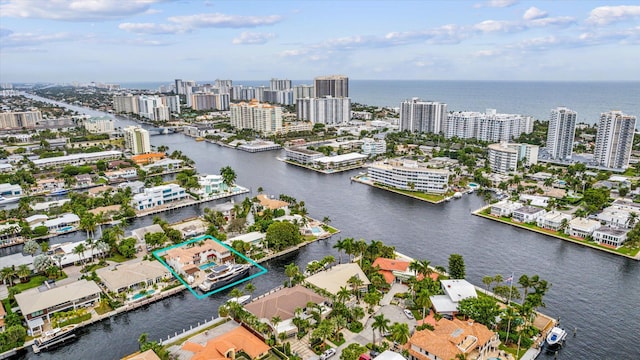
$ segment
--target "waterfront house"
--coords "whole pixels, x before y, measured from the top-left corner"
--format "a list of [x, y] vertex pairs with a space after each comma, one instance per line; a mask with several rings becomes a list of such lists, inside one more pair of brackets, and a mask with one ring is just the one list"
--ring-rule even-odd
[[113, 191], [113, 187], [112, 187], [108, 185], [101, 185], [103, 186], [99, 186], [87, 189], [87, 194], [91, 197], [97, 197], [102, 195], [106, 192], [110, 192]]
[[511, 216], [512, 220], [524, 223], [535, 223], [539, 217], [545, 214], [547, 212], [543, 209], [538, 207], [533, 206], [525, 205], [513, 211]]
[[91, 306], [99, 302], [101, 290], [95, 282], [89, 281], [83, 279], [75, 282], [59, 286], [47, 283], [39, 288], [30, 289], [15, 295], [15, 299], [27, 323], [28, 329], [33, 336], [41, 331], [45, 320], [49, 321], [53, 313]]
[[510, 201], [508, 200], [504, 200], [491, 205], [490, 212], [491, 215], [499, 217], [510, 217], [514, 211], [522, 207], [523, 205], [522, 203]]
[[17, 184], [3, 183], [1, 184], [0, 185], [0, 196], [7, 197], [13, 197], [22, 195], [23, 193], [21, 186]]
[[567, 226], [572, 217], [573, 216], [557, 211], [551, 211], [547, 213], [538, 217], [537, 220], [537, 226], [542, 228], [551, 230], [555, 231], [559, 231], [563, 224], [563, 220], [566, 220]]
[[342, 286], [348, 289], [352, 288], [348, 281], [351, 277], [355, 276], [362, 280], [362, 285], [357, 290], [365, 292], [370, 282], [360, 267], [357, 263], [347, 263], [336, 265], [324, 271], [322, 271], [306, 278], [305, 281], [308, 283], [325, 290], [334, 295], [336, 295]]
[[485, 325], [477, 323], [472, 320], [466, 321], [460, 320], [456, 318], [450, 320], [443, 318], [435, 323], [433, 330], [426, 329], [414, 332], [406, 346], [409, 352], [411, 360], [431, 360], [454, 359], [463, 354], [468, 359], [485, 359], [489, 358], [490, 353], [497, 351], [500, 344], [498, 334], [488, 329]]
[[623, 245], [627, 238], [628, 230], [615, 227], [604, 226], [597, 229], [593, 232], [592, 237], [594, 241], [601, 245], [613, 247], [617, 249]]
[[178, 223], [170, 225], [170, 228], [180, 231], [183, 238], [186, 239], [194, 237], [205, 234], [208, 228], [209, 224], [205, 221], [199, 218], [193, 218], [189, 219], [186, 219]]
[[228, 190], [228, 186], [225, 184], [221, 175], [209, 174], [202, 174], [197, 177], [200, 188], [195, 192], [199, 195], [205, 197], [209, 197], [223, 192]]
[[17, 241], [20, 237], [21, 231], [22, 229], [18, 223], [4, 223], [0, 225], [0, 245], [11, 244]]
[[161, 283], [172, 276], [167, 268], [158, 261], [140, 261], [138, 262], [127, 262], [110, 267], [101, 268], [96, 270], [97, 274], [106, 288], [116, 294], [121, 292], [146, 290], [148, 288]]
[[177, 201], [187, 198], [188, 196], [184, 188], [176, 184], [168, 184], [166, 185], [162, 185], [149, 188], [145, 188], [143, 193], [137, 194], [134, 195], [131, 203], [135, 210], [144, 210], [153, 208], [170, 202]]
[[256, 196], [258, 200], [259, 200], [260, 204], [263, 208], [267, 208], [273, 211], [273, 210], [282, 209], [287, 213], [288, 213], [288, 208], [289, 204], [286, 202], [281, 200], [270, 198], [266, 195], [264, 194], [260, 194]]
[[190, 360], [209, 360], [214, 359], [218, 360], [225, 359], [245, 359], [238, 354], [241, 352], [247, 355], [250, 360], [254, 360], [268, 357], [270, 348], [266, 343], [241, 325], [232, 330], [212, 339], [207, 341], [205, 345], [188, 341], [182, 345], [181, 350], [194, 353]]
[[233, 201], [233, 200], [230, 201], [225, 203], [214, 205], [211, 209], [212, 211], [217, 212], [221, 212], [226, 220], [229, 221], [235, 218], [235, 205]]
[[183, 166], [184, 160], [166, 158], [168, 159], [162, 159], [148, 165], [142, 166], [142, 168], [145, 172], [150, 173], [164, 172], [181, 169]]
[[104, 176], [111, 182], [115, 182], [128, 180], [133, 179], [137, 179], [138, 175], [136, 168], [131, 167], [129, 168], [125, 168], [112, 171], [108, 171], [104, 172]]
[[591, 235], [596, 230], [601, 227], [601, 223], [599, 221], [582, 218], [573, 218], [569, 223], [568, 229], [566, 231], [569, 235], [574, 237], [585, 238]]
[[137, 352], [125, 357], [121, 359], [123, 360], [161, 360], [152, 349], [150, 349], [143, 352]]
[[162, 227], [158, 224], [153, 224], [148, 226], [140, 228], [134, 229], [132, 232], [132, 236], [137, 239], [138, 242], [144, 242], [145, 236], [146, 234], [151, 233], [151, 234], [160, 232], [164, 234], [164, 231]]
[[528, 205], [545, 208], [549, 205], [549, 203], [550, 197], [546, 196], [532, 195], [527, 194], [523, 194], [519, 196], [519, 201]]
[[13, 167], [11, 164], [5, 163], [0, 163], [0, 173], [4, 173], [13, 172]]
[[289, 148], [285, 148], [285, 159], [291, 161], [306, 165], [310, 165], [316, 160], [325, 156], [323, 153], [313, 150], [309, 150], [305, 147], [293, 147]]
[[258, 247], [258, 248], [262, 247], [262, 244], [266, 237], [266, 233], [263, 233], [255, 231], [227, 239], [225, 243], [231, 246], [235, 241], [242, 241], [249, 244], [254, 247]]
[[214, 240], [208, 239], [201, 242], [194, 242], [187, 245], [169, 249], [166, 253], [165, 260], [177, 273], [183, 276], [193, 275], [201, 270], [197, 267], [211, 262], [218, 264], [229, 262], [233, 259], [233, 255], [229, 249]]
[[633, 201], [629, 199], [617, 198], [612, 204], [612, 206], [614, 206], [621, 210], [625, 210], [638, 213], [640, 216], [640, 203], [636, 203]]
[[[79, 242], [67, 242], [59, 244], [53, 244], [48, 253], [52, 255], [51, 257], [54, 263], [62, 267], [79, 263], [95, 257], [101, 256], [109, 250], [91, 246], [85, 241], [81, 241]], [[85, 251], [81, 253], [77, 253], [73, 250], [82, 243]]]
[[80, 188], [92, 186], [94, 184], [92, 176], [88, 174], [81, 174], [75, 176], [76, 186]]
[[464, 299], [474, 297], [472, 298], [478, 297], [474, 286], [464, 279], [457, 279], [455, 280], [441, 280], [441, 286], [445, 294], [443, 295], [438, 295], [430, 296], [430, 299], [435, 312], [444, 315], [455, 315], [458, 311], [458, 303]]
[[51, 192], [64, 189], [65, 185], [64, 179], [49, 178], [37, 180], [36, 185], [34, 192], [38, 193]]
[[45, 215], [34, 215], [25, 219], [30, 225], [32, 230], [39, 226], [46, 226], [49, 232], [67, 232], [74, 229], [78, 226], [80, 222], [80, 218], [76, 215], [72, 213], [66, 213], [56, 218], [50, 219]]
[[374, 268], [378, 267], [379, 268], [378, 272], [383, 276], [385, 280], [388, 284], [392, 284], [396, 282], [406, 281], [412, 277], [416, 274], [414, 272], [409, 270], [410, 262], [395, 259], [391, 259], [379, 257], [375, 260], [371, 266]]
[[120, 189], [126, 190], [128, 188], [130, 189], [132, 194], [138, 194], [143, 192], [145, 187], [145, 186], [144, 182], [136, 180], [134, 181], [130, 181], [121, 183], [116, 186]]
[[[245, 305], [245, 309], [262, 321], [271, 325], [271, 319], [276, 316], [280, 317], [281, 321], [277, 326], [277, 333], [296, 334], [297, 328], [293, 323], [293, 319], [297, 316], [303, 318], [308, 318], [313, 308], [307, 308], [307, 304], [311, 303], [315, 304], [314, 308], [321, 308], [321, 316], [326, 316], [330, 310], [324, 306], [328, 299], [303, 286], [297, 285], [290, 288], [285, 287], [261, 297], [255, 299], [250, 303]], [[302, 309], [302, 313], [296, 314], [296, 309]]]
[[627, 210], [621, 209], [614, 206], [611, 206], [604, 209], [599, 213], [593, 216], [594, 220], [598, 220], [604, 225], [605, 225], [617, 228], [622, 228], [624, 229], [632, 227], [630, 220], [631, 219], [630, 214], [633, 213]]

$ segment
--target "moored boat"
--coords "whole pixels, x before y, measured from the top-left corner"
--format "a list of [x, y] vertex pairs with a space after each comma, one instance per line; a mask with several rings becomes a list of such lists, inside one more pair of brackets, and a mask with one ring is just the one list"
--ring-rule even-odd
[[0, 195], [0, 204], [6, 204], [18, 202], [20, 199], [20, 197], [5, 197]]
[[207, 292], [218, 289], [224, 286], [232, 283], [246, 276], [249, 272], [251, 265], [247, 264], [226, 264], [217, 266], [211, 269], [211, 273], [207, 275], [207, 279], [203, 283], [199, 285], [199, 289], [204, 292]]
[[550, 330], [550, 331], [547, 335], [546, 339], [546, 343], [549, 349], [554, 349], [560, 347], [563, 343], [566, 338], [567, 334], [565, 330], [557, 326]]
[[247, 304], [251, 298], [251, 295], [243, 295], [245, 296], [231, 298], [226, 302], [234, 302], [238, 303], [242, 305]]
[[73, 325], [68, 325], [61, 328], [56, 328], [48, 331], [44, 333], [41, 337], [34, 340], [33, 349], [35, 353], [39, 352], [58, 345], [64, 342], [72, 339], [76, 336], [73, 332], [78, 325], [72, 324]]

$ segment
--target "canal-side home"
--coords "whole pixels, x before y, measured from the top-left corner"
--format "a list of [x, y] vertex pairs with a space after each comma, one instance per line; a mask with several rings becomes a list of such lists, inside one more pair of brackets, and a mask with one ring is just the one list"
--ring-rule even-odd
[[190, 360], [231, 359], [245, 359], [245, 354], [252, 360], [268, 357], [270, 348], [267, 344], [251, 332], [242, 326], [238, 326], [232, 330], [210, 340], [204, 345], [198, 343], [187, 341], [181, 348], [181, 350], [193, 353]]
[[162, 283], [164, 279], [172, 278], [169, 270], [163, 265], [157, 261], [141, 261], [133, 263], [129, 262], [116, 265], [112, 267], [108, 267], [97, 269], [96, 273], [100, 278], [107, 289], [117, 294], [128, 290], [135, 291], [145, 290], [148, 288]]
[[510, 217], [514, 211], [521, 208], [523, 204], [519, 202], [515, 202], [507, 200], [505, 200], [491, 205], [490, 212], [491, 215], [499, 217]]
[[134, 194], [131, 204], [135, 210], [146, 210], [171, 202], [181, 200], [188, 197], [185, 189], [176, 184], [167, 184], [144, 189], [144, 192], [139, 194]]
[[512, 212], [511, 218], [515, 221], [525, 223], [529, 223], [536, 222], [538, 218], [546, 213], [544, 209], [537, 207], [533, 206], [525, 205]]
[[601, 227], [601, 223], [599, 221], [582, 218], [576, 218], [569, 221], [569, 225], [567, 231], [569, 235], [574, 237], [585, 238], [591, 235], [596, 230]]
[[233, 255], [229, 249], [213, 240], [207, 239], [200, 244], [197, 242], [167, 250], [165, 258], [166, 262], [179, 274], [183, 276], [193, 275], [201, 270], [197, 266], [212, 262], [218, 264], [222, 264], [233, 260]]
[[340, 290], [343, 287], [351, 289], [351, 286], [348, 281], [352, 277], [354, 276], [362, 280], [362, 284], [358, 289], [359, 291], [366, 292], [366, 290], [370, 284], [370, 281], [357, 263], [346, 263], [336, 265], [324, 271], [322, 271], [306, 278], [305, 281], [308, 283], [325, 290], [332, 294], [336, 295]]
[[626, 240], [629, 231], [625, 229], [607, 226], [605, 226], [597, 229], [593, 232], [592, 237], [598, 244], [612, 247], [617, 248], [621, 247]]
[[85, 279], [60, 286], [46, 283], [42, 287], [27, 290], [21, 293], [15, 295], [16, 301], [27, 323], [29, 331], [33, 335], [40, 333], [45, 321], [49, 321], [53, 313], [84, 307], [92, 306], [98, 302], [100, 298], [101, 290], [95, 282], [84, 280]]
[[564, 221], [568, 226], [568, 222], [572, 219], [571, 215], [560, 212], [554, 210], [542, 215], [537, 218], [537, 226], [546, 229], [557, 231], [561, 230]]
[[445, 294], [446, 295], [435, 295], [430, 297], [435, 312], [444, 315], [455, 315], [458, 311], [458, 303], [462, 300], [468, 298], [476, 298], [477, 294], [474, 286], [464, 279], [458, 279], [454, 280], [441, 280], [441, 286]]

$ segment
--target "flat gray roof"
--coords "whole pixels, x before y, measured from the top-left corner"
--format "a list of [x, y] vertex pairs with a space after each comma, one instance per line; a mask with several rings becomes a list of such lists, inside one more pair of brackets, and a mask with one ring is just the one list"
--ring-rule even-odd
[[100, 289], [96, 283], [92, 281], [88, 281], [83, 279], [72, 283], [41, 292], [37, 288], [28, 290], [15, 296], [16, 301], [22, 312], [25, 316], [54, 306], [101, 293]]
[[357, 263], [349, 263], [343, 264], [336, 265], [329, 269], [324, 271], [322, 271], [307, 278], [306, 281], [333, 294], [337, 294], [341, 287], [351, 288], [349, 287], [347, 280], [353, 276], [358, 276], [363, 282], [364, 286], [371, 284], [369, 280], [361, 269]]

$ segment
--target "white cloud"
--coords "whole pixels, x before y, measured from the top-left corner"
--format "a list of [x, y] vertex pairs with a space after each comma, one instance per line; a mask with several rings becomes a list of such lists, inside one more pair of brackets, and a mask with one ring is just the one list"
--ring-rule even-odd
[[271, 39], [275, 38], [277, 36], [272, 33], [262, 33], [246, 32], [242, 32], [239, 37], [233, 39], [231, 43], [238, 45], [258, 45], [267, 43]]
[[531, 20], [543, 18], [548, 16], [548, 13], [535, 7], [529, 7], [531, 8], [527, 9], [523, 16], [524, 21], [525, 20]]
[[501, 8], [508, 7], [514, 5], [518, 1], [514, 0], [489, 0], [482, 3], [475, 4], [474, 7], [477, 8], [487, 7], [494, 8]]
[[532, 27], [544, 27], [552, 25], [553, 26], [564, 26], [573, 24], [577, 21], [572, 17], [562, 16], [560, 17], [548, 17], [535, 19], [527, 22], [527, 26]]
[[62, 32], [46, 34], [26, 33], [18, 33], [9, 30], [2, 32], [2, 47], [9, 47], [20, 48], [40, 45], [53, 42], [68, 41], [75, 41], [79, 39], [68, 32]]
[[119, 29], [134, 33], [141, 34], [171, 34], [182, 33], [190, 31], [181, 25], [169, 24], [141, 23], [122, 23], [118, 25]]
[[498, 32], [510, 32], [515, 30], [519, 31], [524, 29], [523, 25], [513, 22], [508, 21], [486, 20], [474, 25], [475, 29], [485, 33]]
[[589, 23], [600, 25], [604, 25], [615, 22], [632, 19], [636, 17], [640, 17], [640, 6], [634, 5], [621, 5], [619, 6], [603, 6], [595, 8], [591, 11], [589, 16], [586, 21]]
[[204, 14], [199, 14], [180, 16], [174, 16], [167, 18], [171, 22], [177, 23], [189, 28], [204, 28], [208, 27], [229, 28], [250, 28], [275, 24], [282, 21], [283, 17], [278, 15], [258, 16], [248, 16], [230, 15], [219, 13], [202, 13]]
[[499, 55], [503, 52], [502, 51], [494, 49], [490, 50], [480, 50], [473, 53], [473, 56], [476, 57], [490, 57]]
[[0, 16], [5, 17], [28, 18], [36, 18], [56, 20], [75, 21], [91, 21], [115, 19], [121, 18], [141, 13], [150, 10], [150, 5], [163, 0], [31, 0], [27, 1], [23, 0], [9, 0], [0, 3]]

